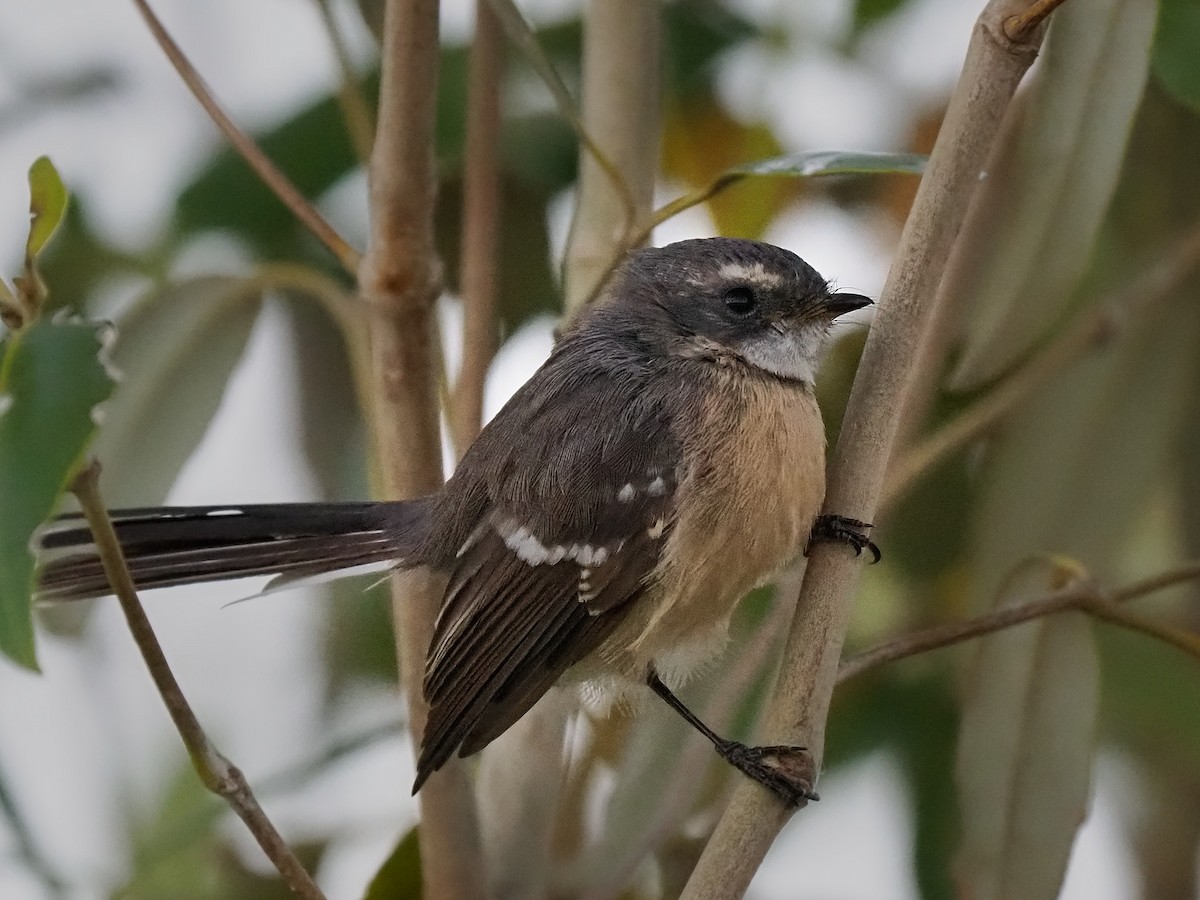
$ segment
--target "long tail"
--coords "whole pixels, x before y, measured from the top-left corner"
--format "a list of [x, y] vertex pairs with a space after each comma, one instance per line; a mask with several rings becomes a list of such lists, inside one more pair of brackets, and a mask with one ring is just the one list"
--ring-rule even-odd
[[[111, 515], [137, 588], [155, 588], [253, 576], [274, 575], [297, 580], [364, 565], [414, 565], [428, 526], [429, 502], [421, 500], [393, 502], [312, 503], [197, 507], [168, 507], [116, 510]], [[68, 514], [54, 521], [39, 537], [40, 565], [38, 596], [44, 600], [77, 600], [112, 593], [87, 525], [79, 514]]]

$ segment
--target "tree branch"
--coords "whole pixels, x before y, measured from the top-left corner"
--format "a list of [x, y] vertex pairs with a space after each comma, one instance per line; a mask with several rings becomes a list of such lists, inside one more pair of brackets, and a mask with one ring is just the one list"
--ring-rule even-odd
[[275, 195], [316, 238], [326, 246], [348, 272], [355, 272], [359, 264], [359, 253], [335, 230], [250, 137], [235, 124], [223, 110], [204, 81], [145, 0], [132, 0], [155, 39], [186, 85], [235, 150]]
[[93, 461], [78, 474], [72, 486], [91, 530], [109, 583], [118, 599], [135, 642], [192, 761], [193, 766], [206, 788], [224, 799], [247, 827], [294, 894], [307, 900], [324, 900], [323, 894], [270, 821], [255, 798], [242, 772], [213, 746], [193, 712], [172, 672], [138, 597], [117, 536], [98, 488], [99, 465]]
[[[623, 256], [632, 246], [627, 239], [632, 229], [650, 216], [658, 158], [661, 92], [661, 11], [658, 5], [640, 0], [594, 0], [585, 9], [585, 38], [583, 50], [583, 133], [594, 135], [599, 148], [580, 155], [577, 205], [566, 247], [564, 266], [564, 322], [569, 322], [591, 299], [616, 254]], [[624, 192], [617, 189], [602, 160], [609, 160], [623, 176]]]
[[[436, 373], [439, 369], [435, 312], [441, 274], [434, 244], [433, 223], [436, 182], [434, 131], [439, 51], [437, 0], [388, 0], [385, 8], [378, 127], [369, 165], [370, 243], [359, 270], [359, 288], [372, 310], [370, 327], [376, 403], [375, 435], [387, 495], [398, 499], [437, 491], [443, 480]], [[466, 772], [456, 759], [428, 779], [420, 794], [422, 871], [428, 890], [448, 899], [485, 897], [482, 857], [474, 799]], [[392, 587], [397, 649], [414, 738], [421, 736], [429, 712], [422, 691], [424, 662], [444, 589], [444, 579], [427, 570], [393, 575]]]
[[500, 179], [501, 91], [504, 68], [504, 49], [502, 28], [489, 0], [476, 0], [475, 32], [470, 55], [464, 171], [464, 195], [460, 271], [464, 312], [462, 365], [455, 387], [452, 408], [452, 426], [456, 452], [460, 457], [478, 433], [482, 423], [485, 382], [497, 343], [496, 305], [501, 185]]
[[944, 460], [993, 428], [1034, 392], [1092, 349], [1103, 346], [1131, 327], [1136, 327], [1200, 268], [1200, 224], [1192, 228], [1159, 258], [1130, 283], [1106, 299], [1089, 306], [1051, 342], [977, 402], [905, 453], [891, 469], [880, 506], [887, 508], [927, 472]]
[[[877, 510], [908, 384], [945, 264], [1000, 123], [1018, 84], [1035, 57], [1041, 35], [1039, 30], [1028, 43], [1014, 43], [1003, 32], [1003, 21], [1028, 7], [1017, 0], [990, 0], [975, 26], [963, 69], [904, 230], [858, 370], [830, 471], [824, 511], [871, 521]], [[844, 546], [820, 542], [811, 551], [780, 674], [768, 714], [764, 743], [807, 746], [819, 768], [823, 753], [825, 725], [861, 562]], [[777, 798], [748, 780], [736, 790], [683, 894], [684, 898], [740, 898], [790, 813]]]
[[969, 620], [938, 626], [893, 639], [844, 661], [839, 668], [837, 678], [839, 684], [882, 665], [978, 637], [1041, 617], [1076, 610], [1161, 640], [1200, 660], [1200, 637], [1153, 621], [1121, 608], [1118, 604], [1182, 583], [1200, 578], [1200, 561], [1196, 561], [1114, 591], [1106, 592], [1089, 583], [1075, 584], [1022, 604], [999, 608]]

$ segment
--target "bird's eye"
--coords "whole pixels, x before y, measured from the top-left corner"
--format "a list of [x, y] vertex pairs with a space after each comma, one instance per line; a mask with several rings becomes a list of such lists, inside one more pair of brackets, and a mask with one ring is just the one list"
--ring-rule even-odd
[[732, 312], [739, 315], [745, 315], [753, 311], [756, 305], [756, 298], [753, 290], [746, 286], [736, 286], [727, 290], [724, 296], [724, 301], [728, 309]]

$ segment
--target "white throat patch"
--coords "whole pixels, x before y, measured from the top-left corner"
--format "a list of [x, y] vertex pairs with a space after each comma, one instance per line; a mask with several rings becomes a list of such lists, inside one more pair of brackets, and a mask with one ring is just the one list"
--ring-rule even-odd
[[748, 364], [782, 378], [802, 382], [811, 386], [815, 383], [815, 373], [826, 334], [826, 327], [814, 323], [785, 331], [781, 334], [773, 331], [764, 336], [747, 341], [737, 347], [737, 352]]

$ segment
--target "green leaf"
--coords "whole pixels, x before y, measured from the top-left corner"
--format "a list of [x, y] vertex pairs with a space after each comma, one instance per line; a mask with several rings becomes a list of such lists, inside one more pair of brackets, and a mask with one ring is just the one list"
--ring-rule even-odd
[[34, 585], [34, 562], [30, 547], [34, 530], [52, 514], [95, 430], [96, 406], [110, 396], [114, 381], [99, 358], [104, 335], [95, 325], [79, 323], [57, 324], [41, 321], [10, 335], [0, 349], [0, 543], [0, 650], [22, 665], [36, 669], [30, 598]]
[[[962, 843], [956, 871], [960, 894], [980, 900], [1001, 900], [1018, 897], [1028, 900], [1054, 900], [1061, 887], [1075, 834], [1086, 813], [1100, 699], [1098, 655], [1089, 619], [1079, 612], [1043, 618], [987, 636], [978, 643], [964, 704], [956, 771], [962, 810]], [[1073, 563], [1039, 558], [1021, 565], [1001, 590], [996, 607], [1015, 605], [1082, 580], [1085, 572]]]
[[56, 169], [48, 157], [42, 156], [35, 161], [29, 171], [31, 225], [26, 246], [26, 266], [31, 266], [54, 233], [62, 220], [67, 206], [68, 194]]
[[1200, 114], [1200, 4], [1193, 0], [1161, 0], [1158, 25], [1154, 41], [1152, 68], [1155, 77], [1174, 98]]
[[840, 175], [883, 174], [921, 174], [927, 158], [921, 154], [844, 151], [828, 151], [811, 151], [759, 160], [739, 165], [728, 170], [708, 185], [674, 200], [655, 211], [652, 217], [652, 226], [661, 223], [685, 210], [704, 202], [727, 188], [749, 177], [779, 176], [798, 177], [822, 177]]
[[1056, 12], [1039, 65], [1011, 111], [957, 247], [949, 279], [966, 333], [964, 348], [951, 382], [955, 390], [970, 390], [989, 382], [1015, 363], [1060, 319], [1079, 286], [1118, 180], [1130, 132], [1147, 77], [1157, 6], [1144, 0], [1097, 0], [1087, 4], [1067, 4]]
[[422, 883], [418, 828], [414, 826], [402, 838], [373, 878], [364, 896], [364, 900], [420, 900], [423, 890]]
[[901, 8], [907, 0], [856, 0], [853, 13], [852, 32], [857, 36], [874, 24], [890, 16]]
[[256, 280], [224, 276], [205, 276], [159, 288], [146, 295], [119, 321], [111, 358], [123, 377], [109, 405], [93, 451], [104, 466], [105, 499], [117, 506], [159, 505], [206, 430], [219, 405], [229, 378], [240, 360], [261, 307], [261, 286]]

